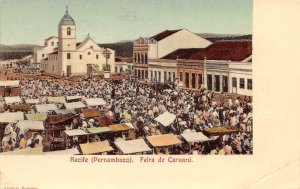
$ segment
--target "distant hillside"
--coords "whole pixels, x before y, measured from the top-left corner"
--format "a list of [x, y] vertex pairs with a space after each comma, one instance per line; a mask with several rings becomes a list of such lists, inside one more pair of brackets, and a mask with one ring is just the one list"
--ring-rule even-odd
[[212, 42], [226, 40], [234, 41], [237, 40], [252, 40], [252, 36], [251, 34], [247, 35], [236, 35], [232, 34], [234, 35], [228, 34], [230, 35], [216, 34], [197, 34], [197, 35], [202, 37]]
[[[25, 56], [33, 53], [35, 47], [41, 47], [37, 45], [26, 44], [16, 45], [1, 45], [0, 43], [0, 59], [14, 59], [21, 58]], [[116, 51], [116, 56], [125, 57], [132, 57], [133, 55], [133, 40], [123, 40], [115, 43], [103, 44], [99, 44], [101, 47], [108, 48], [112, 49]], [[252, 40], [252, 36], [251, 34], [247, 35], [231, 34], [220, 34], [202, 33], [198, 33], [196, 34], [211, 41], [212, 42], [224, 40]]]
[[41, 47], [37, 45], [27, 44], [9, 45], [1, 45], [0, 43], [0, 60], [14, 59], [18, 59], [23, 58], [23, 57], [34, 53], [34, 48], [37, 47]]
[[128, 57], [132, 57], [133, 55], [133, 42], [127, 41], [125, 42], [121, 42], [106, 44], [99, 44], [101, 47], [108, 48], [115, 50], [115, 56]]

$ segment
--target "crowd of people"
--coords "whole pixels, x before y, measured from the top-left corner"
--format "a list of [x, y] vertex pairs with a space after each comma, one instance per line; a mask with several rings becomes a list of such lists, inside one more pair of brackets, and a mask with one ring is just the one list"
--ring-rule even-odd
[[[107, 102], [105, 106], [99, 106], [99, 111], [108, 118], [113, 123], [132, 123], [135, 128], [132, 139], [161, 134], [172, 133], [178, 136], [185, 132], [204, 132], [205, 128], [222, 127], [235, 127], [239, 132], [232, 134], [222, 135], [214, 137], [214, 141], [193, 143], [191, 146], [187, 145], [174, 146], [168, 149], [160, 149], [155, 152], [159, 154], [234, 154], [251, 154], [253, 150], [252, 121], [252, 98], [248, 97], [225, 94], [227, 93], [216, 94], [203, 88], [196, 91], [190, 91], [176, 87], [157, 90], [157, 88], [147, 84], [143, 84], [134, 79], [130, 80], [111, 81], [105, 80], [97, 80], [93, 78], [84, 77], [78, 82], [64, 82], [58, 79], [49, 79], [21, 80], [21, 98], [25, 99], [30, 98], [35, 98], [39, 99], [41, 103], [46, 103], [48, 96], [82, 96], [88, 98], [102, 98]], [[27, 135], [19, 132], [16, 126], [10, 124], [5, 131], [5, 136], [2, 140], [2, 150], [7, 151], [16, 148], [32, 147], [41, 145], [43, 139], [41, 134]], [[163, 126], [154, 120], [159, 115], [166, 111], [176, 115], [176, 120], [168, 127]], [[84, 120], [80, 119], [78, 123], [82, 129], [97, 126], [94, 120]], [[94, 137], [89, 140], [96, 140]], [[72, 129], [71, 125], [68, 129]]]

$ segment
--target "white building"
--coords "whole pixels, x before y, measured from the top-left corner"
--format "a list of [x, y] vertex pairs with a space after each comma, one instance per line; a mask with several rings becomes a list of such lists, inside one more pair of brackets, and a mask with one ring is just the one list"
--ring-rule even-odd
[[252, 79], [252, 42], [219, 42], [218, 44], [216, 43], [213, 48], [209, 49], [204, 53], [200, 56], [206, 56], [206, 59], [203, 61], [204, 65], [204, 80], [205, 88], [212, 91], [217, 92], [224, 92], [242, 95], [252, 96], [252, 90], [253, 86]]
[[133, 64], [131, 58], [130, 60], [125, 58], [116, 57], [115, 60], [115, 73], [131, 73], [133, 70]]
[[252, 96], [252, 62], [238, 62], [224, 61], [208, 60], [204, 60], [205, 74], [205, 81], [206, 79], [205, 85], [207, 89], [216, 92], [224, 92], [243, 95]]
[[100, 74], [103, 70], [106, 65], [106, 60], [109, 67], [111, 73], [114, 73], [115, 61], [115, 51], [111, 49], [105, 49], [101, 47], [88, 35], [85, 40], [80, 43], [77, 43], [76, 32], [76, 27], [75, 22], [72, 17], [68, 13], [67, 9], [65, 14], [61, 20], [58, 26], [58, 50], [51, 53], [46, 58], [42, 60], [41, 67], [44, 71], [48, 73], [53, 74], [64, 76], [85, 75], [86, 74], [91, 75]]
[[[163, 65], [158, 65], [157, 62], [166, 62], [166, 60], [162, 61], [158, 60], [169, 54], [179, 49], [198, 48], [205, 48], [213, 43], [185, 29], [178, 30], [167, 30], [149, 38], [143, 38], [141, 37], [134, 42], [133, 49], [133, 59], [135, 71], [135, 76], [142, 80], [149, 79], [149, 73], [156, 71], [158, 74], [158, 70], [162, 74], [167, 71], [167, 78], [170, 71], [171, 75], [175, 74], [175, 78], [177, 77], [176, 64], [171, 64], [167, 66], [167, 68]], [[165, 75], [160, 77], [165, 78]], [[163, 71], [164, 69], [168, 69], [167, 70]], [[173, 76], [170, 77], [173, 78]]]
[[34, 49], [34, 56], [35, 60], [37, 63], [41, 63], [41, 60], [47, 58], [49, 54], [55, 51], [57, 51], [58, 43], [58, 38], [54, 36], [52, 36], [45, 39], [44, 43], [44, 47], [39, 47]]

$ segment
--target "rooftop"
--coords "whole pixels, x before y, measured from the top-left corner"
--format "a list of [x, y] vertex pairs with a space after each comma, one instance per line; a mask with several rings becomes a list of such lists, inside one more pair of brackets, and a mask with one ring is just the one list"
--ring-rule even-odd
[[166, 30], [158, 34], [151, 37], [150, 36], [150, 40], [152, 38], [156, 40], [157, 41], [159, 41], [177, 32], [181, 30]]

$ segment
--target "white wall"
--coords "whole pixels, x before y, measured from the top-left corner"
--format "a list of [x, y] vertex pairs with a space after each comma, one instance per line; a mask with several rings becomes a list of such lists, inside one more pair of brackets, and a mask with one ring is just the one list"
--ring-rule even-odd
[[148, 75], [148, 76], [151, 81], [151, 70], [153, 73], [153, 79], [155, 76], [154, 72], [156, 71], [157, 72], [157, 76], [156, 78], [158, 82], [158, 72], [161, 72], [161, 78], [160, 82], [165, 82], [164, 79], [164, 72], [167, 72], [167, 81], [169, 77], [169, 72], [171, 72], [171, 80], [172, 82], [176, 81], [173, 79], [173, 73], [175, 73], [175, 78], [177, 78], [177, 70], [176, 61], [174, 60], [164, 60], [167, 62], [165, 62], [162, 60], [157, 61], [153, 60], [149, 60]]
[[[189, 31], [184, 29], [177, 32], [159, 41], [158, 42], [158, 53], [157, 58], [160, 58], [165, 56], [178, 49], [185, 48], [205, 48], [211, 44], [213, 44], [211, 42]], [[155, 48], [152, 49], [155, 50]]]
[[[48, 54], [53, 52], [54, 51], [53, 49], [58, 47], [57, 42], [58, 44], [58, 38], [54, 37], [56, 38], [51, 38], [50, 40], [46, 41], [48, 45], [46, 45], [48, 46], [40, 49], [35, 52], [36, 53], [35, 58], [36, 56], [36, 61], [39, 63], [41, 63], [41, 60], [49, 56], [48, 55]], [[53, 42], [53, 47], [51, 43]], [[41, 55], [45, 54], [44, 55], [44, 56]]]

